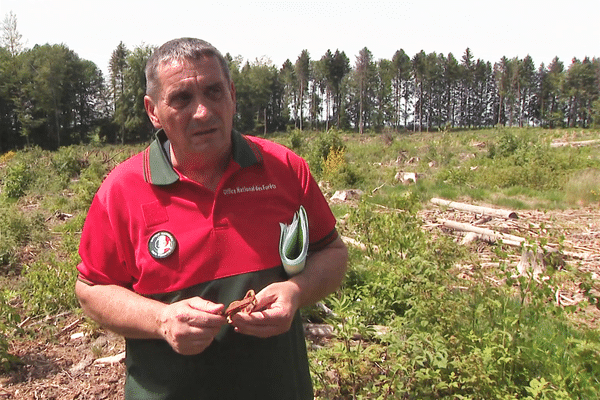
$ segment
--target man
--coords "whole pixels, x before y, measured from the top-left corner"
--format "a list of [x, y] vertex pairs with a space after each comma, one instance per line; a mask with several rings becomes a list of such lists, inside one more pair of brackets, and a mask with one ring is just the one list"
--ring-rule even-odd
[[[202, 40], [184, 38], [165, 43], [151, 56], [146, 67], [147, 91], [144, 101], [149, 118], [158, 131], [155, 141], [146, 150], [114, 168], [95, 196], [86, 220], [80, 246], [81, 259], [76, 292], [83, 309], [94, 321], [126, 337], [127, 357], [126, 399], [313, 399], [299, 308], [321, 299], [339, 286], [346, 271], [347, 250], [335, 231], [335, 219], [303, 160], [285, 148], [263, 139], [243, 136], [232, 130], [236, 94], [226, 61], [217, 49]], [[280, 223], [289, 224], [301, 205], [308, 215], [310, 247], [304, 270], [291, 277], [285, 274], [279, 254]], [[237, 313], [228, 321], [223, 312], [228, 304], [243, 297], [249, 289], [256, 291], [256, 305], [250, 313]]]

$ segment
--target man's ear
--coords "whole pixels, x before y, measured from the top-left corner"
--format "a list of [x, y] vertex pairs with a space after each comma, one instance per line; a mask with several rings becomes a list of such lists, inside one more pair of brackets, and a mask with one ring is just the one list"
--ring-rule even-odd
[[148, 116], [151, 122], [156, 129], [158, 129], [162, 128], [159, 118], [156, 112], [156, 107], [151, 97], [145, 94], [144, 99], [144, 105]]

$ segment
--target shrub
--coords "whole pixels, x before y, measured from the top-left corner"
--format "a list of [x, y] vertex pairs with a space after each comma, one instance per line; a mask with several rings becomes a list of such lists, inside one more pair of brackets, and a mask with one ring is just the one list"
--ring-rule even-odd
[[0, 265], [9, 265], [15, 263], [19, 249], [27, 243], [33, 234], [39, 230], [44, 230], [39, 225], [41, 221], [37, 218], [31, 219], [22, 214], [16, 205], [11, 204], [9, 205], [0, 203]]
[[7, 303], [4, 291], [0, 291], [0, 370], [8, 371], [12, 364], [19, 362], [19, 359], [13, 355], [9, 353], [9, 348], [8, 335], [15, 331], [19, 331], [18, 324], [20, 321], [20, 317], [16, 310]]
[[293, 130], [290, 136], [290, 145], [291, 149], [297, 151], [302, 148], [304, 141], [304, 136], [302, 131], [298, 129], [294, 129], [296, 130]]
[[23, 196], [27, 190], [32, 180], [32, 173], [27, 164], [23, 162], [13, 162], [7, 166], [5, 175], [3, 181], [3, 194], [9, 198], [17, 199]]
[[37, 261], [29, 265], [25, 266], [23, 273], [25, 280], [23, 291], [27, 295], [23, 297], [24, 306], [33, 314], [51, 315], [63, 311], [75, 309], [79, 306], [73, 290], [77, 275], [75, 272], [76, 262], [72, 261], [59, 261], [51, 260], [47, 262], [41, 261]]
[[51, 163], [59, 178], [63, 183], [66, 186], [70, 179], [77, 176], [82, 169], [83, 163], [78, 157], [76, 150], [72, 145], [68, 147], [62, 147], [55, 153], [51, 156]]
[[343, 151], [345, 147], [340, 137], [340, 133], [334, 130], [330, 130], [330, 131], [322, 133], [314, 140], [311, 141], [311, 143], [307, 160], [311, 168], [311, 172], [318, 177], [322, 177], [324, 165], [331, 151], [336, 152]]
[[107, 172], [106, 165], [94, 160], [86, 168], [82, 170], [79, 181], [74, 184], [73, 189], [75, 196], [73, 200], [73, 206], [75, 210], [82, 210], [87, 211], [92, 201], [94, 196]]
[[347, 163], [345, 156], [345, 148], [341, 147], [336, 148], [332, 146], [332, 147], [327, 155], [327, 158], [322, 161], [322, 178], [328, 181], [332, 186], [353, 187], [359, 183], [361, 179], [355, 168]]

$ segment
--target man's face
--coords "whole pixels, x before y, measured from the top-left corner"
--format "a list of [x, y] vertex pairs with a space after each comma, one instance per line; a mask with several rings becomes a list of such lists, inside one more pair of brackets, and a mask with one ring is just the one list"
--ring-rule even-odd
[[228, 82], [216, 57], [212, 56], [204, 56], [197, 60], [179, 60], [161, 64], [158, 75], [160, 87], [154, 98], [145, 96], [145, 106], [151, 121], [156, 128], [163, 128], [172, 145], [177, 161], [183, 162], [201, 157], [205, 160], [216, 161], [229, 154], [231, 143], [231, 133], [235, 108], [235, 89], [233, 84]]

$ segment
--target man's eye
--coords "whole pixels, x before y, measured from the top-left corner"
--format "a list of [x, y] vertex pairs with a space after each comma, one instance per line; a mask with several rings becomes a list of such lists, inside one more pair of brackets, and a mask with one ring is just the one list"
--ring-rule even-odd
[[178, 93], [172, 96], [171, 97], [169, 103], [174, 107], [180, 107], [186, 105], [191, 99], [191, 95], [187, 93]]
[[218, 85], [219, 86], [212, 86], [207, 89], [207, 96], [213, 100], [220, 100], [223, 94], [223, 90], [222, 86]]

